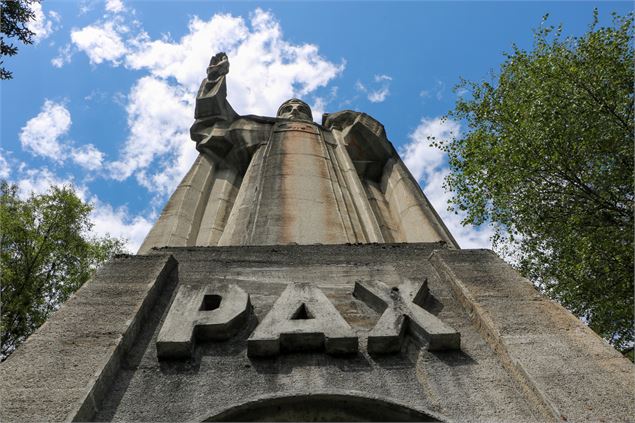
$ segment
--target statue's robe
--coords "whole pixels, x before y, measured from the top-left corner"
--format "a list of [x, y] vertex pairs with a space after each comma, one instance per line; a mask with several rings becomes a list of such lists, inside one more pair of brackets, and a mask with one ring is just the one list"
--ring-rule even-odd
[[350, 111], [324, 115], [322, 125], [307, 121], [237, 115], [226, 100], [225, 76], [216, 81], [203, 81], [197, 97], [196, 120], [191, 132], [200, 154], [168, 202], [159, 218], [141, 246], [139, 253], [147, 253], [152, 247], [175, 246], [203, 246], [366, 243], [379, 242], [444, 242], [453, 247], [459, 247], [434, 210], [386, 137], [383, 126], [366, 114]]

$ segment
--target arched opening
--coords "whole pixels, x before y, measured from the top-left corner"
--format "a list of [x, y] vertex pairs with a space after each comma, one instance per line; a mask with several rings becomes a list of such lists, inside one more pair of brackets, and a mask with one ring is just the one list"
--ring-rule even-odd
[[265, 398], [257, 399], [228, 408], [206, 419], [209, 422], [250, 421], [271, 421], [288, 422], [293, 421], [318, 422], [339, 421], [344, 422], [367, 421], [401, 421], [438, 422], [442, 420], [426, 412], [420, 411], [391, 401], [354, 395], [340, 394], [306, 394]]

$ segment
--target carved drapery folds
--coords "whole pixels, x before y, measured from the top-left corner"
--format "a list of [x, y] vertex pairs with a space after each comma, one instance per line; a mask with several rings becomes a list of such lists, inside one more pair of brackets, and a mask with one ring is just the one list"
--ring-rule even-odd
[[[191, 137], [195, 142], [200, 155], [171, 198], [138, 252], [144, 254], [154, 247], [185, 246], [369, 243], [374, 242], [444, 242], [453, 247], [459, 247], [424, 195], [387, 138], [383, 125], [366, 114], [348, 110], [324, 115], [321, 126], [307, 119], [306, 115], [286, 113], [282, 106], [277, 118], [249, 115], [240, 117], [227, 101], [226, 76], [230, 66], [227, 57], [221, 53], [212, 58], [206, 79], [202, 83], [196, 99], [195, 121], [191, 129]], [[295, 98], [291, 103], [300, 105], [303, 111], [309, 106]]]

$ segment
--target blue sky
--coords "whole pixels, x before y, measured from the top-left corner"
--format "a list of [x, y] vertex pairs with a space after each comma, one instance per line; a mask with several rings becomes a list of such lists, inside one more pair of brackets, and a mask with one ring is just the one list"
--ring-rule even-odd
[[427, 136], [446, 137], [466, 131], [461, 123], [441, 119], [453, 106], [458, 94], [452, 90], [461, 77], [476, 81], [490, 79], [514, 44], [531, 49], [533, 31], [548, 12], [550, 24], [563, 24], [565, 35], [583, 35], [597, 6], [601, 24], [609, 24], [612, 10], [623, 15], [632, 9], [632, 2], [274, 2], [106, 1], [45, 1], [36, 8], [37, 21], [30, 26], [37, 33], [34, 46], [21, 46], [18, 55], [5, 61], [15, 78], [1, 83], [1, 122], [0, 177], [18, 184], [22, 195], [44, 191], [52, 185], [73, 184], [84, 200], [92, 202], [95, 233], [126, 237], [130, 251], [135, 252], [171, 193], [197, 154], [188, 132], [193, 121], [194, 97], [210, 57], [218, 51], [227, 51], [231, 65], [228, 80], [229, 101], [240, 114], [274, 115], [281, 102], [295, 95], [311, 104], [317, 121], [322, 113], [350, 109], [367, 112], [385, 125], [389, 137], [462, 247], [490, 247], [491, 228], [461, 227], [461, 216], [445, 211], [450, 193], [443, 192], [442, 181], [447, 171], [445, 155], [427, 145]]

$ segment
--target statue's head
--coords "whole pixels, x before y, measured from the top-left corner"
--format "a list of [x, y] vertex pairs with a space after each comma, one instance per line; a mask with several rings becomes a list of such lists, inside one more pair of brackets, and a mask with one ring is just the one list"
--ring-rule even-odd
[[283, 103], [278, 110], [277, 117], [289, 119], [294, 120], [300, 120], [313, 121], [312, 114], [309, 105], [299, 99], [293, 98]]

